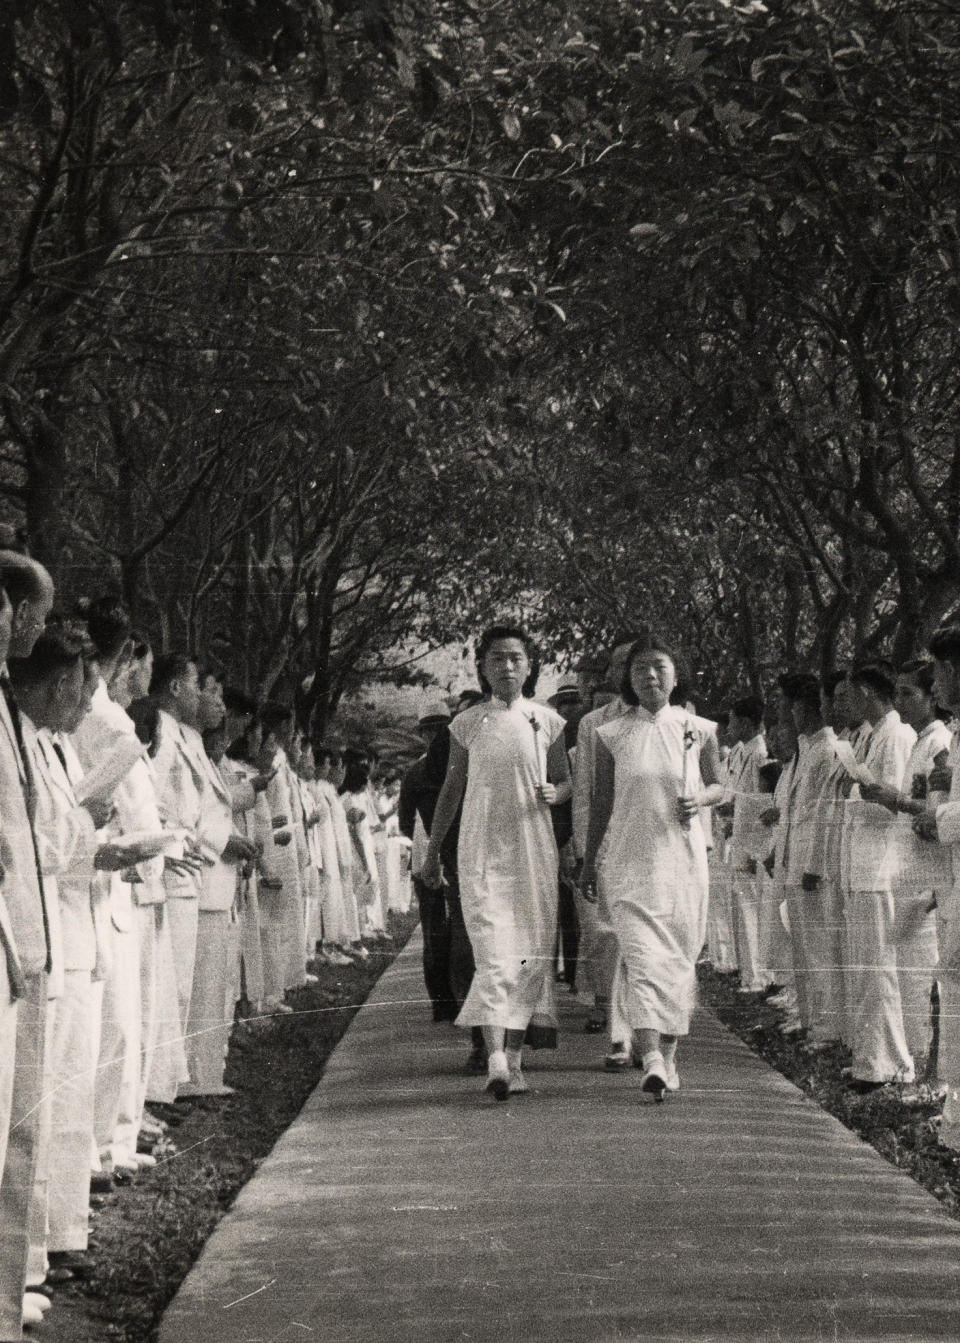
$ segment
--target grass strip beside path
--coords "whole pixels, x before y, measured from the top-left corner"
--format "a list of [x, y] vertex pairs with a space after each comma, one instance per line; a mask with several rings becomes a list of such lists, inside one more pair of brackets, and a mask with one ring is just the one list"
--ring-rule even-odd
[[345, 967], [320, 967], [319, 982], [287, 995], [294, 1012], [239, 1024], [231, 1039], [226, 1082], [237, 1090], [231, 1098], [198, 1100], [179, 1126], [169, 1132], [177, 1151], [165, 1156], [158, 1151], [158, 1166], [137, 1176], [133, 1183], [105, 1196], [93, 1219], [90, 1252], [97, 1268], [90, 1281], [57, 1287], [47, 1329], [59, 1343], [153, 1343], [163, 1312], [217, 1224], [318, 1083], [328, 1059], [379, 978], [408, 939], [418, 920], [414, 914], [392, 919], [393, 948], [371, 952], [369, 961]]

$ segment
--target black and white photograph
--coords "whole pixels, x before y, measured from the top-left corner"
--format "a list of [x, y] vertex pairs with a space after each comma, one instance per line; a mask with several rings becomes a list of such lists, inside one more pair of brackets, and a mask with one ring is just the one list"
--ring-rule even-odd
[[960, 7], [955, 0], [0, 0], [0, 1343], [929, 1343], [960, 1339]]

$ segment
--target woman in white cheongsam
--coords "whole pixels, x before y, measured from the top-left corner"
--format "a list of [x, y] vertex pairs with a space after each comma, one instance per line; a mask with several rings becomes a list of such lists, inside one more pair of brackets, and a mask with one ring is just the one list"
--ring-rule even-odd
[[625, 671], [622, 693], [629, 711], [599, 728], [597, 803], [591, 814], [582, 878], [585, 887], [597, 877], [621, 947], [617, 989], [633, 1033], [633, 1064], [643, 1070], [642, 1088], [661, 1101], [665, 1091], [679, 1088], [675, 1059], [677, 1037], [687, 1034], [695, 996], [695, 964], [705, 938], [708, 885], [704, 808], [721, 801], [720, 764], [714, 724], [670, 703], [677, 675], [674, 656], [662, 641], [647, 635], [632, 650]]
[[550, 808], [569, 799], [571, 788], [563, 735], [565, 721], [552, 710], [527, 698], [535, 686], [536, 658], [530, 639], [523, 630], [503, 624], [485, 631], [477, 655], [480, 682], [490, 697], [459, 715], [450, 726], [450, 755], [446, 777], [435, 811], [422, 878], [428, 885], [440, 883], [439, 849], [463, 799], [458, 849], [459, 878], [463, 915], [477, 964], [471, 988], [457, 1020], [459, 1027], [482, 1027], [488, 1051], [488, 1090], [499, 1100], [527, 1090], [521, 1067], [523, 1037], [534, 1013], [552, 1016], [555, 946], [558, 900], [558, 860]]

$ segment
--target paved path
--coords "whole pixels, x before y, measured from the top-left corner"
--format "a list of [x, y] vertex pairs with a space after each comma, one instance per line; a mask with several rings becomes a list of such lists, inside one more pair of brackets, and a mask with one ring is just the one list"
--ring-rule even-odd
[[638, 1073], [610, 1077], [597, 1069], [598, 1039], [581, 1033], [582, 1012], [571, 1014], [559, 1054], [536, 1056], [531, 1094], [497, 1105], [460, 1071], [466, 1050], [461, 1032], [428, 1022], [415, 938], [357, 1017], [307, 1105], [220, 1225], [165, 1316], [159, 1343], [612, 1343], [617, 1340], [803, 1341], [960, 1339], [960, 1225], [941, 1213], [936, 1202], [759, 1060], [704, 1011], [680, 1059], [683, 1093], [658, 1107], [638, 1090]]

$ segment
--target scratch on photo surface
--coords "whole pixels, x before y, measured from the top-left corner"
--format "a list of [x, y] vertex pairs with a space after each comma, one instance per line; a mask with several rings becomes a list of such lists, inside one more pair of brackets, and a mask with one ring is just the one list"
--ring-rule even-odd
[[236, 1305], [261, 1293], [266, 1290], [278, 1280], [275, 1278], [269, 1281], [258, 1288], [223, 1306], [223, 1310], [229, 1309]]
[[211, 1140], [216, 1135], [210, 1134], [184, 1148], [176, 1151], [168, 1156], [158, 1159], [156, 1163], [158, 1167], [184, 1155], [198, 1146]]

